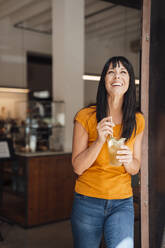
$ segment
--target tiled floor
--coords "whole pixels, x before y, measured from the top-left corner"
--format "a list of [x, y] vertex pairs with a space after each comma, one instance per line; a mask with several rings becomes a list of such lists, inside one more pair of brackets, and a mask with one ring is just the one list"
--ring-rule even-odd
[[20, 226], [16, 225], [11, 226], [6, 223], [0, 224], [0, 231], [4, 237], [4, 241], [0, 243], [0, 248], [73, 248], [73, 246], [71, 230], [70, 222], [68, 221], [61, 221], [63, 222], [59, 222], [51, 224], [41, 226], [28, 229], [21, 228]]

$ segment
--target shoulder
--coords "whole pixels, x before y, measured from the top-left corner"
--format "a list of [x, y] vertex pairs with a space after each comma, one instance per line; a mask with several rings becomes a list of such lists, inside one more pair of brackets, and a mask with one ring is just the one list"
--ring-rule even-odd
[[144, 116], [141, 112], [137, 112], [136, 115], [136, 126], [137, 134], [141, 133], [144, 129], [145, 127], [145, 120]]
[[88, 130], [88, 122], [95, 117], [96, 113], [96, 106], [89, 106], [91, 107], [86, 107], [77, 112], [77, 114], [75, 116], [74, 121], [78, 121], [86, 130], [87, 132]]
[[80, 117], [86, 118], [90, 118], [90, 116], [96, 112], [96, 106], [89, 106], [91, 107], [86, 107], [80, 110], [76, 113], [75, 118]]

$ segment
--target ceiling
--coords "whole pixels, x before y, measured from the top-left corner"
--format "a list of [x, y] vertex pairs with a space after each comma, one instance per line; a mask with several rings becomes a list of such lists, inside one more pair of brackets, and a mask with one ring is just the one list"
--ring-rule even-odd
[[[127, 35], [134, 35], [134, 37], [140, 37], [141, 27], [141, 12], [139, 9], [127, 7], [120, 5], [112, 3], [113, 2], [124, 2], [125, 1], [118, 0], [86, 0], [85, 3], [85, 29], [86, 37], [89, 38], [96, 38], [96, 37], [100, 39], [116, 39], [122, 36]], [[126, 1], [128, 5], [128, 0], [124, 0]], [[130, 0], [133, 2], [134, 0]]]
[[[125, 34], [129, 35], [133, 34], [138, 37], [140, 32], [140, 11], [136, 7], [138, 6], [131, 6], [135, 8], [124, 7], [120, 5], [114, 4], [114, 2], [118, 2], [118, 4], [122, 2], [121, 0], [84, 0], [85, 4], [85, 31], [86, 37], [90, 38], [113, 39]], [[13, 26], [47, 34], [51, 34], [52, 25], [51, 6], [51, 0], [0, 0], [0, 20], [8, 16]], [[128, 6], [130, 2], [139, 2], [136, 0], [126, 0]]]
[[115, 4], [120, 5], [127, 7], [129, 7], [137, 9], [141, 9], [142, 4], [142, 0], [123, 0], [125, 1], [121, 0], [101, 0], [103, 1], [110, 2]]

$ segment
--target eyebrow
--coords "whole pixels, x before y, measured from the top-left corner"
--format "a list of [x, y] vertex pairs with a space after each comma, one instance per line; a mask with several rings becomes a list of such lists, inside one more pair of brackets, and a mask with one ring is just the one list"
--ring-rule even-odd
[[[121, 70], [128, 70], [126, 68], [122, 67], [121, 68], [119, 67]], [[110, 69], [109, 67], [109, 71], [111, 68], [111, 70], [117, 68], [115, 67], [113, 68], [112, 66]]]

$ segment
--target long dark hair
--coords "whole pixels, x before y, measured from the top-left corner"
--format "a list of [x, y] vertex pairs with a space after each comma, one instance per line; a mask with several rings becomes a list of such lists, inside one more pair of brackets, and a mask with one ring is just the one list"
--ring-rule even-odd
[[125, 137], [127, 141], [130, 138], [133, 132], [134, 128], [136, 133], [136, 119], [135, 115], [136, 111], [136, 92], [135, 79], [134, 72], [133, 68], [131, 64], [126, 58], [121, 56], [116, 56], [118, 57], [113, 57], [108, 60], [105, 64], [103, 69], [98, 87], [96, 102], [96, 114], [97, 122], [101, 121], [103, 118], [107, 116], [107, 108], [108, 104], [107, 99], [107, 92], [105, 86], [105, 77], [111, 63], [114, 69], [120, 61], [127, 70], [130, 78], [128, 90], [127, 91], [124, 95], [124, 97], [122, 109], [123, 114], [122, 125], [122, 130], [121, 137]]

